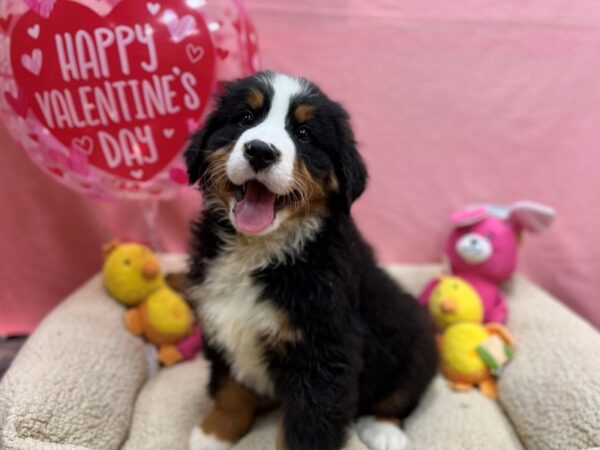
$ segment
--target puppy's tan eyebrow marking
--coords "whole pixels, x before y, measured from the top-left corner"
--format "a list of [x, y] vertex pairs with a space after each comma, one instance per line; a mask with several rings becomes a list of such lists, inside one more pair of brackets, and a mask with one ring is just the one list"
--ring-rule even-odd
[[258, 88], [253, 87], [249, 89], [247, 97], [247, 102], [250, 107], [255, 110], [259, 110], [262, 106], [264, 102], [264, 97], [262, 93]]
[[314, 117], [315, 111], [315, 107], [310, 105], [305, 104], [301, 104], [296, 107], [294, 113], [294, 117], [298, 123], [303, 123], [309, 120]]

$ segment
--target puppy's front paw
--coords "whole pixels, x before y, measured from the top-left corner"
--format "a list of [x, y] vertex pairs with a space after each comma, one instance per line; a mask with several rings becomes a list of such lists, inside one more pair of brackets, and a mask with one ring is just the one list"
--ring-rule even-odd
[[195, 427], [192, 431], [190, 436], [189, 443], [189, 450], [227, 450], [231, 448], [233, 444], [223, 441], [222, 441], [213, 436], [206, 434], [202, 431], [200, 427]]
[[364, 416], [359, 418], [356, 424], [357, 431], [360, 438], [367, 447], [371, 450], [402, 450], [408, 445], [408, 439], [405, 433], [395, 424], [382, 420], [378, 420], [372, 416]]

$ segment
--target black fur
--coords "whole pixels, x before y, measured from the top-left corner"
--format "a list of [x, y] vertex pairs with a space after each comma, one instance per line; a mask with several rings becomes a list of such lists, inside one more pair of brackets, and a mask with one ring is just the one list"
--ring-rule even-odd
[[[326, 97], [316, 85], [307, 83], [305, 93], [291, 103], [290, 111], [300, 102], [315, 107], [315, 117], [311, 120], [310, 127], [312, 140], [308, 143], [302, 142], [295, 137], [295, 131], [303, 125], [298, 124], [290, 117], [286, 126], [290, 134], [294, 139], [300, 157], [315, 178], [323, 180], [333, 171], [338, 179], [340, 186], [340, 192], [330, 200], [337, 204], [335, 209], [349, 214], [351, 203], [360, 196], [366, 187], [367, 173], [364, 163], [357, 149], [348, 114], [342, 106]], [[184, 154], [187, 164], [190, 183], [195, 183], [201, 178], [207, 168], [205, 158], [211, 151], [234, 142], [246, 129], [259, 123], [268, 113], [272, 91], [264, 80], [269, 78], [269, 72], [264, 72], [226, 85], [224, 94], [217, 99], [214, 112], [209, 115], [203, 128], [193, 137], [191, 145]], [[245, 95], [250, 88], [257, 89], [264, 93], [265, 101], [260, 110], [254, 111], [254, 123], [240, 124], [240, 119], [248, 109]]]
[[[361, 236], [349, 214], [351, 203], [364, 191], [367, 175], [364, 164], [356, 149], [347, 113], [311, 83], [302, 102], [314, 104], [317, 113], [310, 123], [311, 143], [296, 142], [298, 153], [315, 179], [324, 180], [333, 170], [339, 182], [339, 192], [331, 192], [327, 213], [314, 239], [306, 243], [298, 256], [284, 263], [272, 264], [253, 273], [254, 280], [264, 286], [260, 301], [272, 302], [287, 314], [291, 323], [302, 332], [302, 339], [282, 350], [265, 347], [265, 357], [284, 410], [285, 442], [288, 450], [339, 450], [346, 440], [348, 427], [357, 416], [374, 412], [375, 405], [395, 392], [402, 392], [403, 400], [388, 414], [400, 418], [406, 417], [414, 408], [436, 372], [437, 354], [427, 318], [413, 297], [407, 294], [377, 266], [371, 249]], [[235, 141], [242, 131], [237, 119], [246, 107], [243, 94], [249, 87], [265, 88], [258, 75], [230, 85], [186, 155], [191, 181], [197, 180], [203, 174], [205, 155], [226, 143]], [[194, 226], [190, 276], [192, 283], [199, 284], [204, 280], [204, 269], [221, 252], [223, 243], [217, 233], [236, 233], [228, 218], [208, 209]], [[207, 340], [206, 356], [212, 361], [213, 372], [209, 388], [213, 394], [229, 371], [223, 351]], [[293, 134], [294, 123], [287, 125]]]

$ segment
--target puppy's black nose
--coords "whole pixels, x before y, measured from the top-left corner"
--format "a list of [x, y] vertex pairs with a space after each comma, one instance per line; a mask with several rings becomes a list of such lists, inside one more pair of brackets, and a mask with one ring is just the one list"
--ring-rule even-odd
[[277, 160], [279, 156], [279, 151], [271, 145], [261, 140], [253, 140], [245, 144], [245, 148], [244, 155], [249, 162], [253, 169], [257, 172], [266, 168], [274, 164]]

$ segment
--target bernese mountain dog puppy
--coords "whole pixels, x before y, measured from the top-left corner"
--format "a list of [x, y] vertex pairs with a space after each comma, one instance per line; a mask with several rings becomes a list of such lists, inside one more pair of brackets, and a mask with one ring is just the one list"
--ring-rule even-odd
[[351, 205], [364, 191], [368, 172], [357, 149], [346, 111], [307, 79], [266, 71], [229, 84], [185, 154], [191, 184], [199, 180], [205, 204], [200, 219], [194, 223], [188, 293], [197, 310], [205, 338], [205, 355], [212, 364], [208, 390], [214, 401], [208, 414], [190, 435], [191, 450], [227, 450], [249, 431], [256, 413], [277, 403], [283, 411], [277, 444], [279, 450], [341, 450], [354, 423], [359, 436], [371, 450], [399, 450], [407, 443], [399, 422], [414, 409], [437, 370], [437, 353], [427, 318], [413, 297], [404, 292], [376, 263], [374, 255], [350, 216]]

